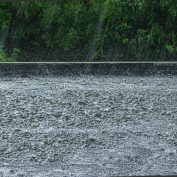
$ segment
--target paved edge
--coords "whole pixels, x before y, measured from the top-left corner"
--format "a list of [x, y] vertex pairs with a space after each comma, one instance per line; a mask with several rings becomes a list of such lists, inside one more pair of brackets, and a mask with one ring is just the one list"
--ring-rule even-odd
[[20, 63], [22, 62], [18, 62], [16, 63], [0, 63], [0, 77], [5, 76], [17, 77], [40, 76], [51, 76], [84, 75], [125, 75], [129, 76], [134, 75], [140, 76], [147, 75], [177, 75], [177, 62], [38, 62], [34, 63], [30, 62], [26, 62]]

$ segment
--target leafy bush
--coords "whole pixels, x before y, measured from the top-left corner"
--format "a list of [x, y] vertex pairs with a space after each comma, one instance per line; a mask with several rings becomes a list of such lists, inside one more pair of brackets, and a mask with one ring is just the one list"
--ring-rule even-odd
[[2, 50], [1, 46], [0, 48], [0, 62], [4, 62], [8, 61], [8, 57], [7, 54], [3, 51], [5, 50]]
[[[9, 57], [13, 56], [12, 58], [18, 60], [20, 55], [24, 56], [28, 52], [33, 53], [37, 53], [37, 51], [46, 51], [59, 50], [61, 55], [66, 54], [66, 57], [73, 53], [76, 49], [80, 52], [84, 54], [83, 58], [95, 60], [120, 60], [125, 57], [129, 60], [168, 60], [169, 56], [172, 56], [174, 60], [177, 53], [177, 2], [173, 0], [89, 0], [71, 0], [69, 1], [53, 1], [49, 2], [39, 1], [33, 1], [29, 2], [23, 1], [11, 3], [0, 2], [0, 30], [6, 28], [8, 29], [8, 36], [3, 47]], [[115, 57], [115, 51], [122, 51], [123, 58]], [[109, 53], [108, 48], [110, 48]]]
[[0, 47], [0, 62], [13, 62], [17, 61], [17, 60], [19, 57], [20, 53], [20, 49], [16, 48], [13, 49], [13, 52], [11, 57], [8, 57], [7, 53], [1, 48], [3, 47]]

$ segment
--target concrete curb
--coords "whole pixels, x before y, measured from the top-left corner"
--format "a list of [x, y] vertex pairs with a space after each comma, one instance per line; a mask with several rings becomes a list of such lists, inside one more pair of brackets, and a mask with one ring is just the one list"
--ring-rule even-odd
[[177, 62], [122, 62], [35, 62], [37, 63], [28, 62], [24, 63], [19, 62], [15, 63], [0, 63], [0, 76], [13, 76], [17, 77], [17, 76], [21, 77], [36, 76], [57, 76], [62, 75], [60, 76], [71, 75], [128, 75], [136, 75], [140, 76], [145, 75], [176, 75], [177, 73]]

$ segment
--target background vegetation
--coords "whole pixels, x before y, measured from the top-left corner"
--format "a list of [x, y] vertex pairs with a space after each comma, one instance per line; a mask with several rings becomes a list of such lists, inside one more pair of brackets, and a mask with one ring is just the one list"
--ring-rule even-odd
[[166, 60], [164, 61], [176, 60], [177, 52], [177, 1], [171, 0], [61, 0], [59, 1], [38, 1], [0, 2], [0, 61], [107, 61], [139, 61], [157, 61]]

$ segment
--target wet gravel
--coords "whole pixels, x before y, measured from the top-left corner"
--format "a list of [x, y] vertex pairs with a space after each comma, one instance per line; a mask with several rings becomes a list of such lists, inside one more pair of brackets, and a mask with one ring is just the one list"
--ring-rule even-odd
[[0, 177], [95, 177], [145, 175], [177, 175], [177, 77], [166, 77], [158, 76], [152, 77], [108, 76], [104, 77], [98, 76], [83, 76], [81, 77], [45, 77], [23, 78], [0, 78]]

